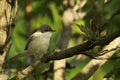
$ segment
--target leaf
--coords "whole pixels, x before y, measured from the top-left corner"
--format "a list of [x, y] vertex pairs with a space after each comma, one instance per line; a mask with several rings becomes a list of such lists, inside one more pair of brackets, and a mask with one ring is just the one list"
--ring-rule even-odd
[[90, 29], [86, 26], [81, 25], [77, 24], [76, 24], [79, 28], [85, 35], [85, 37], [89, 40], [91, 40], [93, 36], [93, 32], [90, 30], [92, 29]]

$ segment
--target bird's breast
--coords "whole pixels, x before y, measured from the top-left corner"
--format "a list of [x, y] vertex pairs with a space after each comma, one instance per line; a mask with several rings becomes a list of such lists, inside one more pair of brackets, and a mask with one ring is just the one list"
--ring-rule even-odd
[[27, 51], [28, 51], [28, 53], [36, 56], [37, 55], [42, 55], [47, 52], [47, 51], [49, 44], [51, 35], [44, 34], [44, 35], [39, 36], [35, 38], [29, 43]]

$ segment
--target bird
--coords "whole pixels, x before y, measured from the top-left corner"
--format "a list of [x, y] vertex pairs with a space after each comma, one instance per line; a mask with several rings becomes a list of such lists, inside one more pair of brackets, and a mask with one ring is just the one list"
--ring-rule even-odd
[[52, 29], [49, 25], [45, 24], [41, 26], [39, 27], [41, 28], [39, 28], [32, 33], [28, 39], [27, 44], [23, 51], [19, 52], [19, 54], [5, 61], [5, 63], [10, 62], [8, 61], [13, 61], [19, 58], [20, 57], [21, 57], [25, 56], [27, 60], [28, 61], [26, 61], [28, 65], [30, 65], [34, 62], [41, 59], [46, 53], [49, 53], [48, 49], [51, 44], [51, 37], [53, 32], [54, 32], [56, 31]]
[[43, 25], [38, 29], [34, 32], [33, 32], [32, 36], [31, 34], [28, 40], [28, 42], [24, 50], [25, 50], [27, 54], [31, 55], [36, 59], [34, 60], [41, 59], [42, 58], [44, 54], [46, 54], [50, 45], [50, 42], [53, 31], [54, 32], [56, 31], [52, 29], [49, 25], [45, 24]]

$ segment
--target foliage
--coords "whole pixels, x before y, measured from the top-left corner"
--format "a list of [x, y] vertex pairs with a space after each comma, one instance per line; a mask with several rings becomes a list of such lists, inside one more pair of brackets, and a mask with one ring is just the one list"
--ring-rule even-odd
[[[20, 52], [23, 51], [26, 45], [28, 37], [31, 33], [33, 31], [38, 28], [39, 28], [40, 25], [45, 24], [49, 24], [52, 28], [56, 30], [56, 31], [52, 37], [52, 44], [50, 48], [51, 52], [53, 52], [57, 46], [59, 42], [61, 34], [62, 26], [62, 15], [64, 11], [63, 5], [62, 4], [62, 0], [22, 0], [18, 0], [19, 4], [19, 10], [18, 15], [16, 19], [16, 26], [14, 30], [13, 36], [12, 38], [13, 44], [10, 50], [10, 52], [8, 56], [8, 59], [16, 55]], [[92, 40], [90, 41], [97, 40], [107, 34], [114, 32], [119, 29], [120, 22], [120, 18], [119, 14], [116, 18], [116, 16], [104, 27], [102, 27], [111, 17], [115, 11], [119, 9], [119, 0], [113, 0], [109, 3], [105, 5], [104, 2], [106, 0], [87, 0], [87, 2], [83, 8], [82, 7], [81, 12], [85, 12], [86, 13], [85, 17], [74, 22], [72, 28], [73, 28], [72, 35], [70, 42], [68, 46], [69, 47], [74, 46], [78, 44], [78, 38], [82, 36], [84, 41], [87, 40]], [[110, 60], [98, 71], [88, 80], [102, 80], [104, 76], [107, 73], [112, 69], [114, 69], [114, 61], [112, 60]], [[84, 59], [80, 61], [76, 67], [71, 69], [67, 69], [66, 74], [66, 80], [70, 80], [87, 64], [90, 60], [90, 59], [85, 57]], [[17, 68], [18, 66], [20, 70], [26, 66], [26, 62], [24, 60], [26, 59], [20, 59], [20, 65], [19, 67], [17, 63]], [[53, 75], [52, 73], [48, 73], [49, 75], [49, 80], [51, 80], [51, 74]], [[42, 68], [39, 70], [43, 70], [41, 69], [45, 67], [43, 65], [42, 67], [38, 67], [36, 70], [39, 68]], [[118, 77], [117, 73], [114, 73], [116, 74], [112, 74], [116, 77]], [[48, 63], [47, 66], [51, 66], [52, 65]], [[67, 60], [70, 61], [73, 59], [71, 58]], [[106, 31], [98, 31], [102, 29]], [[77, 4], [77, 2], [79, 0], [75, 0]], [[16, 64], [13, 64], [13, 66], [16, 66]], [[39, 77], [35, 77], [38, 79], [39, 80]], [[38, 74], [37, 72], [33, 74]], [[90, 51], [93, 52], [94, 52], [94, 50]], [[28, 79], [25, 80], [29, 80], [29, 77]], [[78, 28], [79, 26], [80, 28], [80, 29]], [[101, 49], [103, 47], [102, 45]]]

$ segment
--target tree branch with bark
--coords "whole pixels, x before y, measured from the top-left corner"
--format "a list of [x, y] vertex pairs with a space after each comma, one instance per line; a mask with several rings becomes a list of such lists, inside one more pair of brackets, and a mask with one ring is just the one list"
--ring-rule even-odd
[[[95, 41], [97, 42], [93, 44], [92, 42], [88, 41], [84, 43], [71, 48], [66, 49], [62, 51], [53, 53], [52, 55], [46, 56], [46, 55], [41, 59], [41, 61], [40, 61], [37, 61], [23, 70], [23, 72], [22, 70], [20, 74], [19, 72], [19, 74], [20, 77], [17, 76], [17, 79], [21, 80], [26, 77], [31, 71], [32, 73], [32, 70], [40, 63], [38, 62], [42, 63], [40, 62], [42, 61], [43, 62], [47, 62], [55, 60], [60, 60], [61, 59], [68, 58], [75, 55], [82, 54], [88, 56], [90, 55], [86, 54], [83, 54], [82, 52], [92, 49], [93, 47], [97, 45], [104, 46], [108, 44], [116, 38], [120, 36], [120, 30], [119, 30], [115, 32], [106, 36], [105, 36], [98, 41]], [[22, 75], [25, 74], [24, 76], [20, 76], [21, 75]], [[34, 65], [34, 67], [31, 66]], [[18, 79], [21, 78], [22, 78], [22, 79]], [[91, 45], [92, 44], [94, 45]]]

